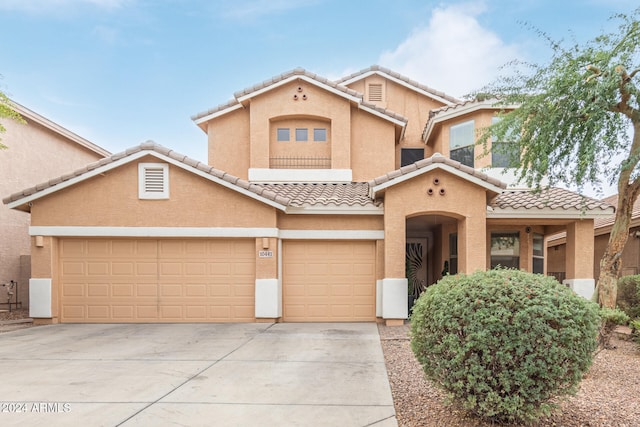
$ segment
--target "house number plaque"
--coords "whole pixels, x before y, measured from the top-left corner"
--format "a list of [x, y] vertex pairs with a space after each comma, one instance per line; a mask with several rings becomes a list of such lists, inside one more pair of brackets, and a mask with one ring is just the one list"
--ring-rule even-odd
[[260, 259], [261, 258], [272, 258], [273, 256], [273, 251], [267, 250], [261, 250], [258, 255]]

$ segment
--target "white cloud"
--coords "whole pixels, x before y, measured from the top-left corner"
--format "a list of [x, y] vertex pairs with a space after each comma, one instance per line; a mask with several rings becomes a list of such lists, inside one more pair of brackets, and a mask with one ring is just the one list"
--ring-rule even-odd
[[522, 59], [517, 46], [507, 44], [494, 32], [482, 26], [476, 18], [486, 10], [483, 2], [471, 2], [435, 9], [426, 27], [415, 29], [394, 51], [382, 53], [379, 60], [380, 65], [387, 67], [436, 89], [451, 95], [460, 97], [489, 83], [497, 77], [501, 66], [516, 58]]

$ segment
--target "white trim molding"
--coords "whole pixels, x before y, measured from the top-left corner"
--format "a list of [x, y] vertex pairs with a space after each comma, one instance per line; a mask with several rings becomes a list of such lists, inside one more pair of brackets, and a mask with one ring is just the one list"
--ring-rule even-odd
[[278, 237], [282, 239], [294, 239], [317, 240], [384, 240], [384, 230], [280, 230]]
[[33, 236], [37, 235], [48, 236], [71, 237], [206, 237], [234, 237], [241, 238], [270, 237], [278, 237], [278, 228], [270, 228], [200, 227], [110, 227], [78, 226], [31, 226], [28, 233]]

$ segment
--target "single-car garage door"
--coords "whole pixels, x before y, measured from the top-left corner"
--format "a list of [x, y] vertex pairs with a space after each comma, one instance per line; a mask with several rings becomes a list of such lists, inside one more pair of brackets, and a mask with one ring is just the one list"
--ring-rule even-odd
[[242, 322], [254, 321], [255, 254], [255, 240], [161, 239], [83, 239], [69, 238], [60, 240], [59, 251], [60, 281], [60, 321], [67, 322]]
[[284, 321], [295, 322], [368, 321], [375, 321], [375, 242], [367, 241], [283, 241], [283, 313]]

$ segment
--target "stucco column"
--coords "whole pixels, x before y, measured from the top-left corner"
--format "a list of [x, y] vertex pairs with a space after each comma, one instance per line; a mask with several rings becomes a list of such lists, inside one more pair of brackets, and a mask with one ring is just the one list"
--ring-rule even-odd
[[458, 272], [463, 273], [470, 274], [478, 270], [487, 270], [487, 260], [486, 258], [487, 248], [486, 218], [483, 214], [465, 218], [458, 221]]
[[282, 317], [282, 279], [278, 277], [280, 253], [279, 246], [277, 238], [268, 238], [258, 237], [256, 241], [255, 306], [255, 316], [257, 320], [266, 319], [269, 321], [274, 321], [278, 318]]
[[32, 242], [31, 251], [32, 266], [31, 277], [29, 281], [29, 303], [30, 317], [34, 318], [35, 323], [39, 324], [58, 323], [58, 281], [53, 279], [57, 276], [55, 269], [57, 265], [57, 239], [49, 236], [31, 237]]
[[594, 224], [593, 219], [584, 219], [573, 222], [567, 225], [566, 240], [566, 253], [565, 264], [566, 278], [563, 283], [567, 284], [578, 294], [590, 300], [595, 290], [594, 269]]
[[408, 281], [405, 276], [406, 239], [405, 222], [405, 216], [396, 209], [392, 209], [388, 203], [385, 207], [384, 227], [385, 225], [384, 258], [384, 278], [382, 281], [382, 316], [388, 324], [402, 323], [404, 319], [408, 318]]

